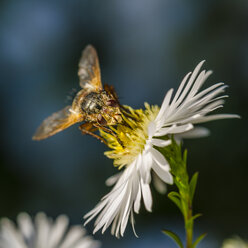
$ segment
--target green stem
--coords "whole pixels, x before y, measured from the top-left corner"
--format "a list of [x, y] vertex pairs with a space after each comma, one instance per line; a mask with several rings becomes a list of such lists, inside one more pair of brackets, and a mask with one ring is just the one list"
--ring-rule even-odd
[[189, 221], [192, 217], [192, 204], [189, 198], [188, 205], [188, 209], [187, 218], [185, 219], [185, 223], [186, 239], [186, 248], [190, 248], [192, 247], [193, 239], [193, 222], [192, 220], [189, 224]]
[[[190, 188], [188, 180], [187, 179], [185, 183], [177, 184], [181, 201], [182, 211], [181, 211], [183, 215], [184, 221], [185, 230], [186, 238], [186, 248], [191, 248], [193, 243], [193, 223], [192, 216], [193, 212], [192, 203], [190, 196]], [[183, 173], [184, 175], [184, 179], [189, 177], [187, 175]], [[180, 180], [181, 182], [184, 180]]]
[[182, 214], [184, 219], [186, 239], [186, 244], [185, 248], [193, 248], [193, 229], [194, 225], [193, 208], [193, 204], [192, 206], [194, 191], [196, 186], [197, 178], [197, 174], [192, 177], [192, 181], [189, 180], [186, 163], [186, 159], [187, 155], [186, 150], [183, 155], [181, 151], [181, 147], [174, 140], [171, 145], [163, 149], [159, 149], [164, 155], [169, 163], [171, 168], [172, 173], [174, 178], [174, 182], [178, 189], [178, 193], [174, 192], [169, 193], [168, 196], [177, 206], [180, 210]]

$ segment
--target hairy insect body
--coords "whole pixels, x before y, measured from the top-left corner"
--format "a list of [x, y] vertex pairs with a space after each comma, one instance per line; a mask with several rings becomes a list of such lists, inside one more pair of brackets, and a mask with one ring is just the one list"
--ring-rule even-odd
[[92, 114], [99, 113], [102, 108], [104, 104], [102, 98], [101, 93], [91, 92], [85, 97], [81, 104], [81, 107], [84, 112], [88, 114]]
[[101, 82], [100, 69], [97, 54], [94, 48], [89, 44], [84, 50], [81, 58], [79, 62], [79, 68], [78, 73], [80, 81], [79, 83], [82, 89], [76, 94], [71, 106], [67, 106], [63, 109], [46, 118], [38, 128], [33, 137], [34, 140], [38, 140], [45, 139], [63, 130], [76, 123], [85, 122], [79, 126], [83, 134], [89, 134], [101, 140], [103, 139], [93, 132], [100, 129], [112, 133], [110, 126], [119, 124], [123, 122], [121, 108], [116, 94], [112, 86], [104, 85], [104, 88]]

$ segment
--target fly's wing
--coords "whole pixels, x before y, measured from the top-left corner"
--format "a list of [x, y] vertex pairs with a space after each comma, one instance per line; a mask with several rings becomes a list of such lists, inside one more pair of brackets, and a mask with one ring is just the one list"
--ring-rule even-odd
[[40, 140], [45, 139], [61, 131], [78, 122], [83, 121], [84, 117], [80, 114], [76, 113], [70, 111], [71, 106], [68, 106], [63, 109], [59, 111], [54, 113], [43, 121], [41, 125], [39, 126], [34, 135], [32, 138], [34, 140]]
[[83, 51], [79, 63], [79, 67], [78, 74], [80, 81], [80, 86], [84, 89], [89, 92], [102, 90], [102, 86], [101, 79], [99, 63], [97, 53], [94, 47], [90, 45], [88, 45]]

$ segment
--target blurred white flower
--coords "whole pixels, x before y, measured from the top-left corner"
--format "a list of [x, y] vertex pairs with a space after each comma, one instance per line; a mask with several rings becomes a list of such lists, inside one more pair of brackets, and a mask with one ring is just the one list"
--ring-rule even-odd
[[228, 239], [223, 242], [222, 248], [248, 248], [248, 243], [243, 240], [239, 237], [235, 237]]
[[161, 108], [145, 103], [146, 110], [136, 110], [126, 106], [126, 112], [123, 117], [127, 125], [117, 125], [116, 129], [112, 128], [115, 135], [101, 131], [102, 136], [112, 150], [105, 152], [106, 156], [114, 160], [114, 165], [120, 168], [125, 167], [125, 169], [116, 175], [107, 180], [107, 185], [114, 185], [113, 189], [101, 200], [99, 204], [84, 217], [87, 219], [86, 224], [98, 215], [95, 224], [94, 233], [101, 229], [103, 233], [112, 224], [111, 233], [116, 236], [123, 236], [129, 217], [134, 231], [134, 212], [139, 213], [141, 203], [141, 199], [143, 199], [146, 210], [152, 211], [152, 197], [150, 188], [151, 176], [151, 169], [157, 178], [155, 186], [164, 192], [161, 182], [169, 184], [173, 184], [173, 178], [170, 172], [170, 167], [164, 156], [154, 147], [164, 147], [171, 144], [171, 134], [177, 139], [193, 137], [200, 137], [208, 135], [208, 129], [193, 126], [195, 124], [220, 119], [240, 117], [238, 115], [224, 114], [206, 115], [221, 107], [226, 96], [217, 96], [223, 92], [226, 87], [223, 83], [218, 83], [199, 92], [201, 87], [211, 73], [211, 71], [203, 71], [199, 73], [201, 67], [204, 61], [197, 65], [192, 74], [188, 73], [181, 83], [173, 99], [172, 100], [173, 89], [169, 90], [164, 99]]
[[85, 236], [86, 232], [85, 229], [80, 226], [73, 226], [68, 229], [69, 220], [67, 216], [63, 215], [60, 216], [54, 221], [43, 213], [38, 213], [35, 218], [34, 223], [29, 215], [25, 213], [20, 213], [17, 218], [18, 227], [10, 220], [6, 218], [2, 218], [0, 221], [0, 248], [96, 248], [100, 247], [100, 243], [94, 240], [89, 236]]

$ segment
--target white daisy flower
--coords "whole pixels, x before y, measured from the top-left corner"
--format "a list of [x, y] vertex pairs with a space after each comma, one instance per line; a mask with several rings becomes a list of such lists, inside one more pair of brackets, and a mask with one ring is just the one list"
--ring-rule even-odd
[[38, 213], [35, 218], [34, 223], [29, 215], [25, 213], [20, 213], [17, 218], [18, 227], [10, 220], [6, 218], [0, 219], [0, 248], [96, 248], [100, 247], [100, 243], [94, 240], [89, 236], [85, 236], [86, 232], [85, 229], [79, 226], [73, 226], [68, 229], [69, 220], [67, 216], [63, 215], [59, 216], [54, 222], [43, 213]]
[[248, 243], [243, 240], [239, 237], [235, 237], [233, 238], [232, 238], [225, 240], [222, 246], [222, 248], [248, 248]]
[[100, 131], [103, 138], [107, 141], [108, 145], [113, 150], [105, 152], [106, 156], [114, 160], [114, 165], [120, 168], [125, 167], [121, 172], [107, 180], [107, 185], [114, 185], [113, 189], [106, 195], [94, 209], [83, 217], [87, 219], [86, 224], [98, 215], [95, 224], [94, 233], [101, 229], [103, 234], [112, 223], [111, 233], [118, 237], [123, 235], [126, 228], [129, 217], [135, 234], [134, 225], [134, 212], [139, 213], [142, 198], [147, 211], [152, 211], [152, 197], [150, 188], [151, 176], [151, 170], [156, 176], [156, 184], [163, 192], [164, 190], [161, 186], [161, 181], [168, 184], [173, 184], [173, 178], [170, 172], [170, 167], [164, 156], [154, 147], [164, 147], [171, 144], [170, 138], [173, 134], [177, 140], [186, 137], [200, 137], [208, 135], [208, 130], [203, 128], [194, 127], [194, 124], [220, 119], [240, 117], [236, 115], [224, 114], [206, 115], [209, 113], [221, 107], [226, 96], [217, 96], [223, 92], [226, 87], [223, 83], [218, 83], [206, 89], [199, 92], [200, 88], [211, 73], [210, 71], [198, 73], [204, 61], [197, 65], [192, 74], [188, 73], [181, 83], [173, 99], [172, 100], [173, 89], [169, 90], [164, 99], [161, 108], [145, 103], [145, 110], [136, 110], [126, 106], [126, 110], [123, 117], [127, 125], [117, 125], [116, 129], [112, 128], [114, 135]]

